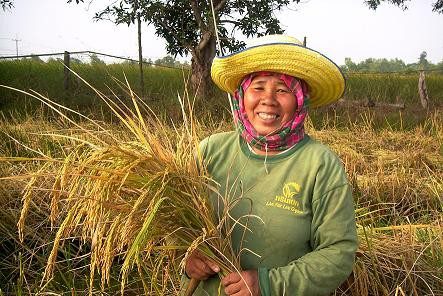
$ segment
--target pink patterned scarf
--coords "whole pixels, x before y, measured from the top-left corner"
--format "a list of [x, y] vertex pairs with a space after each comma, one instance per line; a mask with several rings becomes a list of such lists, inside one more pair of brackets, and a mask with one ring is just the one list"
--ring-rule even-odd
[[234, 112], [234, 121], [243, 139], [251, 146], [264, 151], [282, 151], [292, 147], [304, 138], [304, 121], [307, 114], [308, 96], [308, 86], [303, 80], [284, 74], [277, 73], [279, 77], [286, 85], [294, 95], [297, 101], [296, 110], [293, 119], [283, 124], [281, 128], [272, 134], [264, 136], [258, 134], [248, 119], [246, 113], [243, 102], [244, 94], [250, 85], [254, 77], [259, 76], [276, 75], [272, 72], [257, 72], [248, 75], [244, 78], [240, 85], [233, 95], [232, 100]]

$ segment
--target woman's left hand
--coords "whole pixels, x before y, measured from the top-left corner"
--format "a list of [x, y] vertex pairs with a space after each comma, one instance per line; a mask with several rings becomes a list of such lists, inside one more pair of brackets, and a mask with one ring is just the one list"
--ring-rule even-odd
[[247, 270], [240, 273], [235, 272], [229, 274], [225, 277], [221, 281], [224, 287], [225, 294], [235, 296], [260, 296], [260, 290], [258, 280], [258, 274], [257, 270]]

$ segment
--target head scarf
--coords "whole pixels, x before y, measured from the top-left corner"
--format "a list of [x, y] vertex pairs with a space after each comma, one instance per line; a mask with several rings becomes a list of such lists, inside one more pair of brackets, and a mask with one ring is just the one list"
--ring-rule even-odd
[[[291, 148], [304, 138], [304, 121], [307, 113], [308, 97], [308, 86], [303, 80], [284, 74], [269, 72], [256, 72], [246, 76], [243, 80], [238, 88], [234, 93], [232, 99], [234, 115], [234, 121], [243, 139], [251, 146], [264, 151], [282, 151]], [[296, 108], [297, 108], [293, 118], [287, 122], [278, 130], [271, 134], [263, 136], [258, 134], [248, 119], [245, 111], [243, 100], [245, 92], [251, 84], [254, 77], [261, 76], [275, 75], [279, 75], [278, 78], [281, 79], [294, 95], [297, 101]]]

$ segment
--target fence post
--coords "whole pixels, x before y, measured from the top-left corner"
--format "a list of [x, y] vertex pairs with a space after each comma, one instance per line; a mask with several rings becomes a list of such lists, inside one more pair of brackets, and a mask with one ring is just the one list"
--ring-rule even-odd
[[303, 46], [306, 47], [307, 43], [307, 38], [308, 37], [304, 36], [303, 41]]
[[423, 108], [427, 110], [429, 106], [429, 99], [426, 86], [425, 78], [425, 74], [423, 70], [421, 71], [420, 72], [418, 86], [418, 90], [420, 97], [421, 104]]
[[138, 44], [139, 58], [139, 62], [140, 82], [140, 88], [141, 98], [144, 99], [145, 94], [144, 87], [144, 83], [143, 64], [142, 52], [141, 35], [141, 20], [139, 12], [137, 15], [138, 31]]
[[65, 51], [64, 54], [64, 90], [68, 90], [70, 85], [70, 76], [71, 74], [69, 68], [70, 70], [70, 53], [67, 51]]

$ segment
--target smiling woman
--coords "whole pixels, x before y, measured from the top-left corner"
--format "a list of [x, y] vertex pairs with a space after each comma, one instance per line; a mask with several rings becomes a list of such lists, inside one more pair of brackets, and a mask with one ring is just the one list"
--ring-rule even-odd
[[212, 205], [220, 217], [228, 210], [232, 226], [231, 236], [232, 248], [239, 256], [242, 272], [226, 273], [213, 262], [196, 252], [187, 256], [182, 284], [185, 288], [190, 279], [202, 281], [193, 295], [220, 295], [246, 295], [328, 295], [344, 281], [352, 270], [357, 243], [356, 229], [351, 188], [340, 160], [330, 149], [310, 138], [304, 131], [304, 123], [308, 106], [321, 106], [335, 101], [343, 94], [345, 82], [342, 74], [337, 66], [325, 56], [301, 45], [297, 39], [281, 35], [271, 35], [252, 40], [251, 44], [242, 51], [214, 60], [211, 73], [214, 81], [220, 88], [233, 94], [232, 102], [237, 130], [213, 135], [202, 141], [200, 147], [204, 166], [219, 186], [218, 194], [229, 199], [233, 206], [225, 210], [216, 202], [217, 196], [211, 198]]

